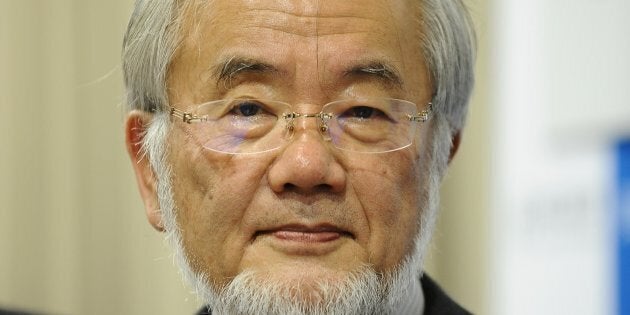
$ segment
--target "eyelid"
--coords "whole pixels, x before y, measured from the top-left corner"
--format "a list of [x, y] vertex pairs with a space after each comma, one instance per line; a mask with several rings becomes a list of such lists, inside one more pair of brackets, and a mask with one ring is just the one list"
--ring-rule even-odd
[[253, 105], [258, 106], [261, 113], [256, 114], [258, 115], [263, 114], [267, 114], [275, 116], [279, 116], [280, 112], [278, 108], [274, 108], [273, 103], [274, 102], [258, 99], [237, 99], [231, 100], [228, 112], [235, 110], [239, 106], [243, 104], [250, 103]]
[[229, 105], [230, 110], [238, 109], [240, 107], [246, 105], [251, 105], [256, 106], [262, 109], [266, 107], [264, 104], [259, 101], [250, 99], [235, 99], [230, 102]]

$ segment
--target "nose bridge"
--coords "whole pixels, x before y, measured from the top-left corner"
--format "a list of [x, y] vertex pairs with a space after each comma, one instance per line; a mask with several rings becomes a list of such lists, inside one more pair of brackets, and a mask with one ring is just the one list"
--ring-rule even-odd
[[269, 171], [269, 182], [274, 191], [281, 192], [290, 189], [298, 190], [304, 192], [318, 191], [322, 189], [333, 191], [342, 191], [345, 185], [345, 175], [334, 154], [326, 142], [326, 137], [322, 137], [322, 120], [318, 112], [309, 114], [297, 114], [293, 119], [293, 137], [283, 149]]
[[326, 135], [327, 127], [325, 119], [321, 111], [316, 113], [293, 113], [289, 125], [290, 130], [297, 136], [303, 133], [307, 133], [314, 130], [318, 132], [323, 138], [323, 140], [328, 140], [328, 137]]

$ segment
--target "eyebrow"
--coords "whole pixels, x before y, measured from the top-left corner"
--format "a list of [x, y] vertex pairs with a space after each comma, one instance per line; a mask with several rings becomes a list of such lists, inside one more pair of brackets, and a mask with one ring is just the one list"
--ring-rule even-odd
[[355, 66], [345, 71], [344, 76], [373, 76], [375, 77], [387, 85], [396, 87], [403, 90], [403, 81], [399, 73], [392, 67], [383, 62], [379, 61], [372, 61], [367, 63], [366, 63]]
[[213, 75], [217, 81], [217, 86], [221, 85], [226, 88], [231, 88], [233, 79], [238, 75], [245, 73], [261, 74], [278, 72], [277, 68], [267, 63], [254, 59], [243, 57], [233, 56], [213, 66]]
[[[233, 79], [237, 76], [246, 73], [259, 74], [276, 73], [280, 71], [277, 68], [265, 62], [256, 59], [237, 56], [232, 56], [220, 62], [213, 67], [213, 76], [216, 78], [217, 86], [222, 86], [227, 89], [232, 88]], [[353, 66], [343, 72], [343, 77], [356, 77], [371, 76], [376, 78], [388, 86], [403, 89], [403, 81], [399, 73], [392, 67], [381, 61], [372, 61]]]

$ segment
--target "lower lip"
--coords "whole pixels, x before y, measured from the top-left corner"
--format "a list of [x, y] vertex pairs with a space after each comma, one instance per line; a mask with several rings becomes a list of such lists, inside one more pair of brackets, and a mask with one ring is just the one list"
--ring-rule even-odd
[[309, 243], [321, 243], [334, 241], [338, 239], [342, 236], [340, 232], [311, 232], [289, 231], [276, 231], [271, 234], [277, 238], [283, 240], [298, 242]]

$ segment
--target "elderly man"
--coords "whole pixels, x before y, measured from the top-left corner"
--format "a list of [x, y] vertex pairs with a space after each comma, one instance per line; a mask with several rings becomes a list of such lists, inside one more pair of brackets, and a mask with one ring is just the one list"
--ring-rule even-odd
[[456, 151], [473, 82], [474, 37], [469, 17], [460, 0], [322, 0], [316, 1], [138, 0], [125, 38], [123, 60], [129, 110], [126, 122], [126, 141], [149, 222], [171, 242], [183, 274], [206, 305], [199, 314], [454, 314], [467, 313], [448, 298], [427, 276], [422, 276], [423, 254], [431, 236], [438, 206], [438, 187], [449, 162]]

